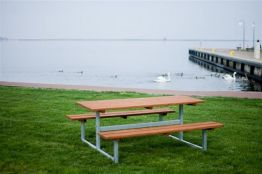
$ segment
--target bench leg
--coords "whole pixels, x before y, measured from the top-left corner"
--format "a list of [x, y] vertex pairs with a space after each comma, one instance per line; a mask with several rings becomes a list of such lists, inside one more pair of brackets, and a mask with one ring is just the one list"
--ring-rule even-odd
[[118, 141], [114, 142], [114, 157], [109, 154], [101, 149], [99, 148], [101, 147], [97, 148], [97, 144], [95, 145], [85, 139], [85, 134], [86, 136], [85, 129], [85, 121], [81, 121], [81, 141], [86, 144], [90, 146], [92, 148], [96, 150], [102, 154], [116, 163], [118, 163]]
[[100, 149], [101, 148], [100, 141], [100, 134], [99, 136], [100, 128], [100, 113], [98, 112], [96, 112], [96, 145], [97, 149]]
[[[179, 107], [179, 116], [180, 124], [183, 124], [183, 117], [184, 113], [183, 108], [183, 104], [180, 104]], [[183, 140], [183, 132], [179, 132], [179, 139], [182, 140]]]
[[169, 135], [169, 137], [170, 137], [186, 144], [192, 147], [200, 149], [206, 151], [207, 149], [207, 130], [202, 130], [202, 146], [197, 145], [183, 139], [180, 139], [180, 137], [172, 136], [174, 135]]
[[114, 162], [117, 163], [119, 162], [119, 147], [118, 140], [114, 140], [113, 142], [114, 146]]
[[163, 121], [164, 114], [159, 114], [159, 121]]
[[85, 121], [81, 121], [81, 140], [84, 140], [85, 138]]
[[207, 130], [202, 130], [202, 146], [203, 150], [205, 150], [206, 152], [207, 148]]
[[90, 142], [85, 139], [86, 132], [85, 131], [86, 127], [85, 129], [85, 122], [87, 121], [81, 121], [81, 140], [82, 142], [87, 144], [91, 147], [95, 149], [96, 149], [96, 146], [94, 145]]

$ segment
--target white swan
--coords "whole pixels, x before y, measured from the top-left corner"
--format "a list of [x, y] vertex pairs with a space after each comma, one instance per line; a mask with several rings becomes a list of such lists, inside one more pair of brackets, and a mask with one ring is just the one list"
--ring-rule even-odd
[[161, 83], [170, 82], [171, 80], [170, 73], [168, 73], [157, 77], [157, 79], [153, 80], [154, 82]]
[[228, 74], [223, 75], [222, 78], [226, 80], [235, 80], [236, 79], [235, 74], [236, 76], [236, 72], [234, 72], [233, 75], [234, 76], [232, 76]]

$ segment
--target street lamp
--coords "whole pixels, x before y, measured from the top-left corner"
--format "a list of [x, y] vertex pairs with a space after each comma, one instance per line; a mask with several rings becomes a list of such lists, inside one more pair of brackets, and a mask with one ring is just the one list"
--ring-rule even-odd
[[243, 51], [245, 48], [245, 22], [246, 21], [242, 20], [238, 22], [238, 25], [243, 27]]
[[256, 26], [255, 22], [252, 23], [253, 33], [253, 49], [255, 49], [255, 30]]

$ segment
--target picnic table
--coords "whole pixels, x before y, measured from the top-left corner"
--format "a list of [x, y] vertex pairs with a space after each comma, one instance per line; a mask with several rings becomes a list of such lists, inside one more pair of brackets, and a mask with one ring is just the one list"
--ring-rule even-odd
[[[186, 96], [162, 96], [158, 97], [136, 98], [89, 101], [83, 101], [77, 102], [77, 104], [88, 110], [95, 112], [95, 113], [67, 115], [72, 120], [77, 120], [81, 122], [81, 141], [87, 144], [115, 162], [118, 163], [119, 159], [119, 140], [126, 138], [153, 135], [167, 135], [172, 138], [178, 140], [191, 146], [197, 148], [204, 150], [207, 150], [207, 135], [206, 131], [224, 126], [223, 124], [215, 122], [207, 122], [183, 124], [184, 105], [196, 105], [203, 102], [203, 100]], [[140, 123], [134, 124], [104, 126], [100, 126], [101, 118], [108, 118], [119, 117], [126, 118], [132, 116], [148, 115], [151, 114], [159, 114], [159, 121], [155, 122]], [[96, 142], [94, 145], [86, 139], [85, 124], [88, 119], [96, 119]], [[202, 130], [202, 146], [196, 145], [183, 139], [183, 132], [192, 131], [194, 130]], [[107, 140], [113, 140], [114, 154], [113, 156], [101, 149], [101, 138]], [[162, 108], [170, 105], [178, 105], [178, 118], [176, 119], [164, 121], [164, 117], [169, 113], [174, 113], [175, 111], [169, 108]], [[179, 136], [177, 137], [171, 134], [172, 133], [179, 132]], [[129, 110], [134, 108], [138, 109], [140, 110]], [[121, 111], [112, 111], [110, 110], [123, 110]]]

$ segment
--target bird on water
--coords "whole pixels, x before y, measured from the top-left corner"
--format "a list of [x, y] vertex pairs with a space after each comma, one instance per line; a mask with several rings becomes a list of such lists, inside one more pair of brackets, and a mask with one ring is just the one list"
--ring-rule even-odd
[[169, 82], [171, 81], [171, 77], [170, 73], [165, 73], [167, 74], [164, 74], [160, 76], [159, 76], [154, 80], [153, 81], [158, 83], [162, 83]]
[[229, 81], [234, 80], [236, 79], [236, 78], [235, 74], [236, 76], [236, 72], [234, 72], [232, 76], [230, 74], [226, 74], [221, 77], [226, 80], [231, 80]]

